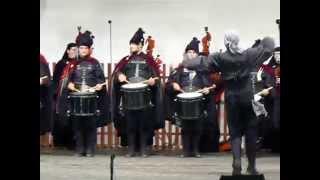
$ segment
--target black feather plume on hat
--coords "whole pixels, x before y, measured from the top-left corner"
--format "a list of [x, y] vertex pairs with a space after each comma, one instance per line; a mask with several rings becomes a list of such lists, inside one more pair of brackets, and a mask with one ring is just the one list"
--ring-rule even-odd
[[77, 38], [77, 42], [76, 42], [78, 46], [86, 46], [91, 47], [93, 43], [94, 35], [93, 37], [92, 32], [87, 30], [88, 31], [86, 31], [83, 33], [79, 34], [79, 36]]
[[129, 43], [131, 44], [135, 44], [139, 45], [141, 43], [143, 46], [144, 44], [144, 39], [143, 34], [145, 33], [142, 28], [139, 28], [131, 39]]
[[199, 53], [199, 44], [200, 42], [195, 36], [192, 40], [187, 46], [185, 50], [186, 53], [188, 50], [194, 50], [198, 55]]

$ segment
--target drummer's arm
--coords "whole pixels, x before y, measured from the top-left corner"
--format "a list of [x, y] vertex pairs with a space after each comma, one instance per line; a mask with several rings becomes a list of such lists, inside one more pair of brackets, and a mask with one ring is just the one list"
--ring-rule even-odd
[[69, 82], [67, 87], [68, 87], [69, 90], [74, 91], [79, 91], [75, 88], [75, 84], [73, 82]]
[[[262, 80], [263, 88], [265, 88], [266, 89], [274, 86], [275, 81], [274, 77], [273, 77], [270, 75], [264, 72], [262, 74]], [[274, 88], [272, 89], [267, 92], [265, 91], [266, 92], [262, 94], [265, 96], [268, 96], [270, 93], [271, 97], [275, 97], [276, 93], [276, 89]]]
[[97, 83], [100, 84], [105, 83], [106, 79], [103, 71], [99, 63], [98, 65], [97, 63], [96, 68], [95, 74], [97, 79]]
[[40, 86], [44, 86], [48, 87], [49, 86], [49, 82], [50, 82], [48, 77], [41, 79], [40, 77]]
[[172, 82], [172, 86], [175, 91], [179, 92], [183, 92], [183, 90], [180, 85], [176, 82]]
[[127, 78], [125, 74], [123, 72], [119, 71], [116, 75], [116, 78], [119, 83], [121, 83], [128, 82]]
[[217, 70], [220, 71], [220, 68], [218, 63], [220, 58], [221, 53], [214, 53], [212, 54], [211, 54], [207, 57], [203, 56], [199, 56], [195, 58], [191, 59], [185, 59], [182, 63], [183, 66], [191, 70], [195, 70], [199, 72], [209, 72], [213, 70]]
[[103, 70], [102, 69], [99, 63], [98, 65], [97, 63], [96, 67], [96, 71], [97, 85], [95, 87], [96, 91], [97, 89], [98, 91], [102, 89], [103, 87], [101, 84], [105, 83], [106, 81]]
[[70, 76], [70, 80], [67, 86], [67, 88], [71, 91], [79, 91], [75, 88], [74, 77], [74, 71]]
[[205, 90], [204, 93], [205, 94], [213, 93], [215, 88], [216, 88], [216, 85], [213, 83], [211, 86], [207, 87], [204, 88], [208, 90]]
[[151, 76], [148, 80], [148, 85], [150, 86], [154, 86], [156, 84], [156, 80], [152, 77]]
[[180, 85], [179, 86], [179, 82], [178, 82], [180, 78], [179, 77], [179, 72], [176, 70], [175, 70], [171, 72], [168, 78], [168, 84], [171, 85], [172, 89], [176, 92], [183, 92], [183, 91]]
[[[49, 66], [42, 64], [40, 64], [40, 86], [44, 86], [48, 87], [50, 84], [50, 71]], [[46, 78], [41, 79], [41, 77], [45, 77], [46, 75]]]

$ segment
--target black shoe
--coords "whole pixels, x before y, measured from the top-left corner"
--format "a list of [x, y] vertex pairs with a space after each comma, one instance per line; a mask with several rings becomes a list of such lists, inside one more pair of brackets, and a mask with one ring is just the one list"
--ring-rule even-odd
[[86, 156], [89, 157], [93, 157], [95, 154], [95, 148], [94, 147], [92, 148], [87, 148], [86, 151]]
[[134, 157], [135, 155], [135, 153], [129, 152], [130, 153], [126, 154], [126, 157]]
[[180, 155], [181, 158], [185, 158], [193, 156], [189, 153], [184, 152], [184, 153]]
[[195, 153], [194, 156], [196, 158], [201, 158], [201, 157], [200, 153]]
[[146, 153], [142, 153], [141, 156], [144, 158], [146, 158], [150, 156]]
[[146, 149], [145, 149], [141, 151], [141, 155], [144, 159], [145, 158], [149, 157], [149, 151]]
[[241, 175], [241, 169], [242, 171], [241, 164], [241, 160], [234, 160], [232, 167], [233, 167], [232, 175]]
[[260, 175], [260, 174], [257, 170], [256, 168], [248, 167], [247, 170], [247, 174], [252, 175]]
[[88, 153], [87, 152], [86, 157], [93, 157], [96, 156], [92, 153]]
[[190, 156], [192, 157], [199, 158], [201, 157], [200, 153], [198, 152], [192, 152]]
[[74, 156], [76, 157], [80, 157], [84, 156], [83, 153], [75, 153]]
[[150, 155], [149, 150], [147, 147], [141, 147], [141, 156], [145, 158], [149, 156]]
[[233, 168], [232, 174], [233, 176], [237, 175], [241, 175], [241, 169], [239, 168]]

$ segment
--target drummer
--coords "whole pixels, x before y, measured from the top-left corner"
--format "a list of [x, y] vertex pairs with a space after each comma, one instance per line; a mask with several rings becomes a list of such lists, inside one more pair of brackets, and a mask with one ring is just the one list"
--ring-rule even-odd
[[102, 121], [107, 119], [106, 115], [107, 111], [106, 104], [107, 99], [106, 98], [107, 94], [104, 84], [106, 80], [102, 69], [99, 62], [95, 58], [91, 57], [91, 47], [93, 43], [93, 37], [90, 32], [79, 35], [77, 43], [79, 51], [79, 59], [76, 61], [70, 63], [70, 65], [73, 69], [68, 72], [69, 79], [69, 83], [67, 85], [69, 92], [86, 92], [89, 88], [91, 92], [96, 91], [99, 97], [98, 102], [98, 107], [101, 113], [98, 119], [96, 116], [77, 116], [71, 117], [73, 122], [74, 127], [73, 127], [75, 136], [76, 144], [76, 156], [82, 156], [93, 157], [95, 153], [95, 149], [97, 141], [97, 127], [105, 125], [107, 123]]
[[[142, 50], [144, 43], [143, 31], [140, 27], [130, 41], [130, 55], [126, 56], [118, 63], [113, 72], [111, 82], [112, 82], [111, 93], [112, 112], [111, 117], [114, 122], [118, 134], [121, 138], [121, 146], [128, 146], [128, 152], [127, 157], [131, 157], [135, 156], [137, 151], [141, 152], [142, 157], [147, 157], [151, 151], [150, 147], [153, 143], [154, 130], [161, 128], [163, 128], [164, 124], [162, 101], [162, 92], [159, 67], [155, 62], [153, 58], [143, 53]], [[145, 98], [151, 98], [151, 101], [146, 108], [134, 110], [123, 108], [123, 97], [121, 91], [121, 86], [128, 83], [138, 83], [144, 81], [148, 88], [151, 90], [150, 97], [142, 97]], [[134, 104], [136, 102], [130, 102]]]
[[[182, 127], [182, 135], [183, 153], [180, 157], [200, 157], [199, 148], [199, 144], [202, 128], [203, 130], [203, 125], [210, 126], [218, 132], [211, 132], [211, 134], [217, 134], [217, 142], [219, 137], [217, 122], [215, 117], [216, 113], [215, 102], [213, 96], [213, 91], [215, 86], [209, 79], [209, 75], [205, 73], [201, 73], [196, 70], [193, 71], [183, 67], [184, 66], [180, 65], [170, 75], [166, 87], [166, 94], [169, 99], [168, 107], [173, 106], [175, 111], [178, 109], [173, 105], [174, 103], [173, 99], [174, 99], [178, 93], [193, 92], [204, 89], [202, 92], [205, 98], [204, 102], [205, 106], [203, 115], [196, 119], [190, 120], [185, 120], [175, 116], [175, 124]], [[197, 57], [199, 53], [199, 41], [194, 41], [195, 37], [187, 46], [185, 50], [184, 57], [189, 59]], [[215, 144], [210, 144], [213, 146]], [[176, 114], [175, 112], [172, 113]]]

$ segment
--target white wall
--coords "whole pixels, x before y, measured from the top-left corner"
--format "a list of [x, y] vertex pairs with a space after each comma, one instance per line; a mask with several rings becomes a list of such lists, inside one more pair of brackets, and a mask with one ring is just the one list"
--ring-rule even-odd
[[138, 27], [142, 27], [146, 32], [154, 37], [156, 41], [156, 53], [160, 54], [166, 63], [170, 63], [175, 64], [181, 60], [182, 53], [187, 43], [189, 43], [194, 35], [201, 39], [203, 35], [203, 27], [207, 25], [213, 36], [213, 45], [211, 51], [215, 51], [223, 47], [223, 34], [225, 30], [232, 28], [237, 29], [241, 36], [241, 41], [244, 46], [251, 46], [255, 39], [265, 36], [270, 36], [278, 40], [278, 30], [275, 19], [280, 17], [280, 0], [199, 0], [195, 1], [187, 0], [40, 0], [41, 4], [40, 9], [40, 50], [50, 62], [54, 62], [61, 58], [62, 54], [67, 43], [75, 40], [77, 33], [77, 26], [80, 25], [85, 29], [91, 30], [95, 35], [94, 56], [101, 61], [110, 62], [109, 47], [109, 27], [107, 22], [110, 18], [113, 22], [112, 27], [113, 51], [112, 49], [113, 62], [116, 62], [128, 53], [128, 43]]

